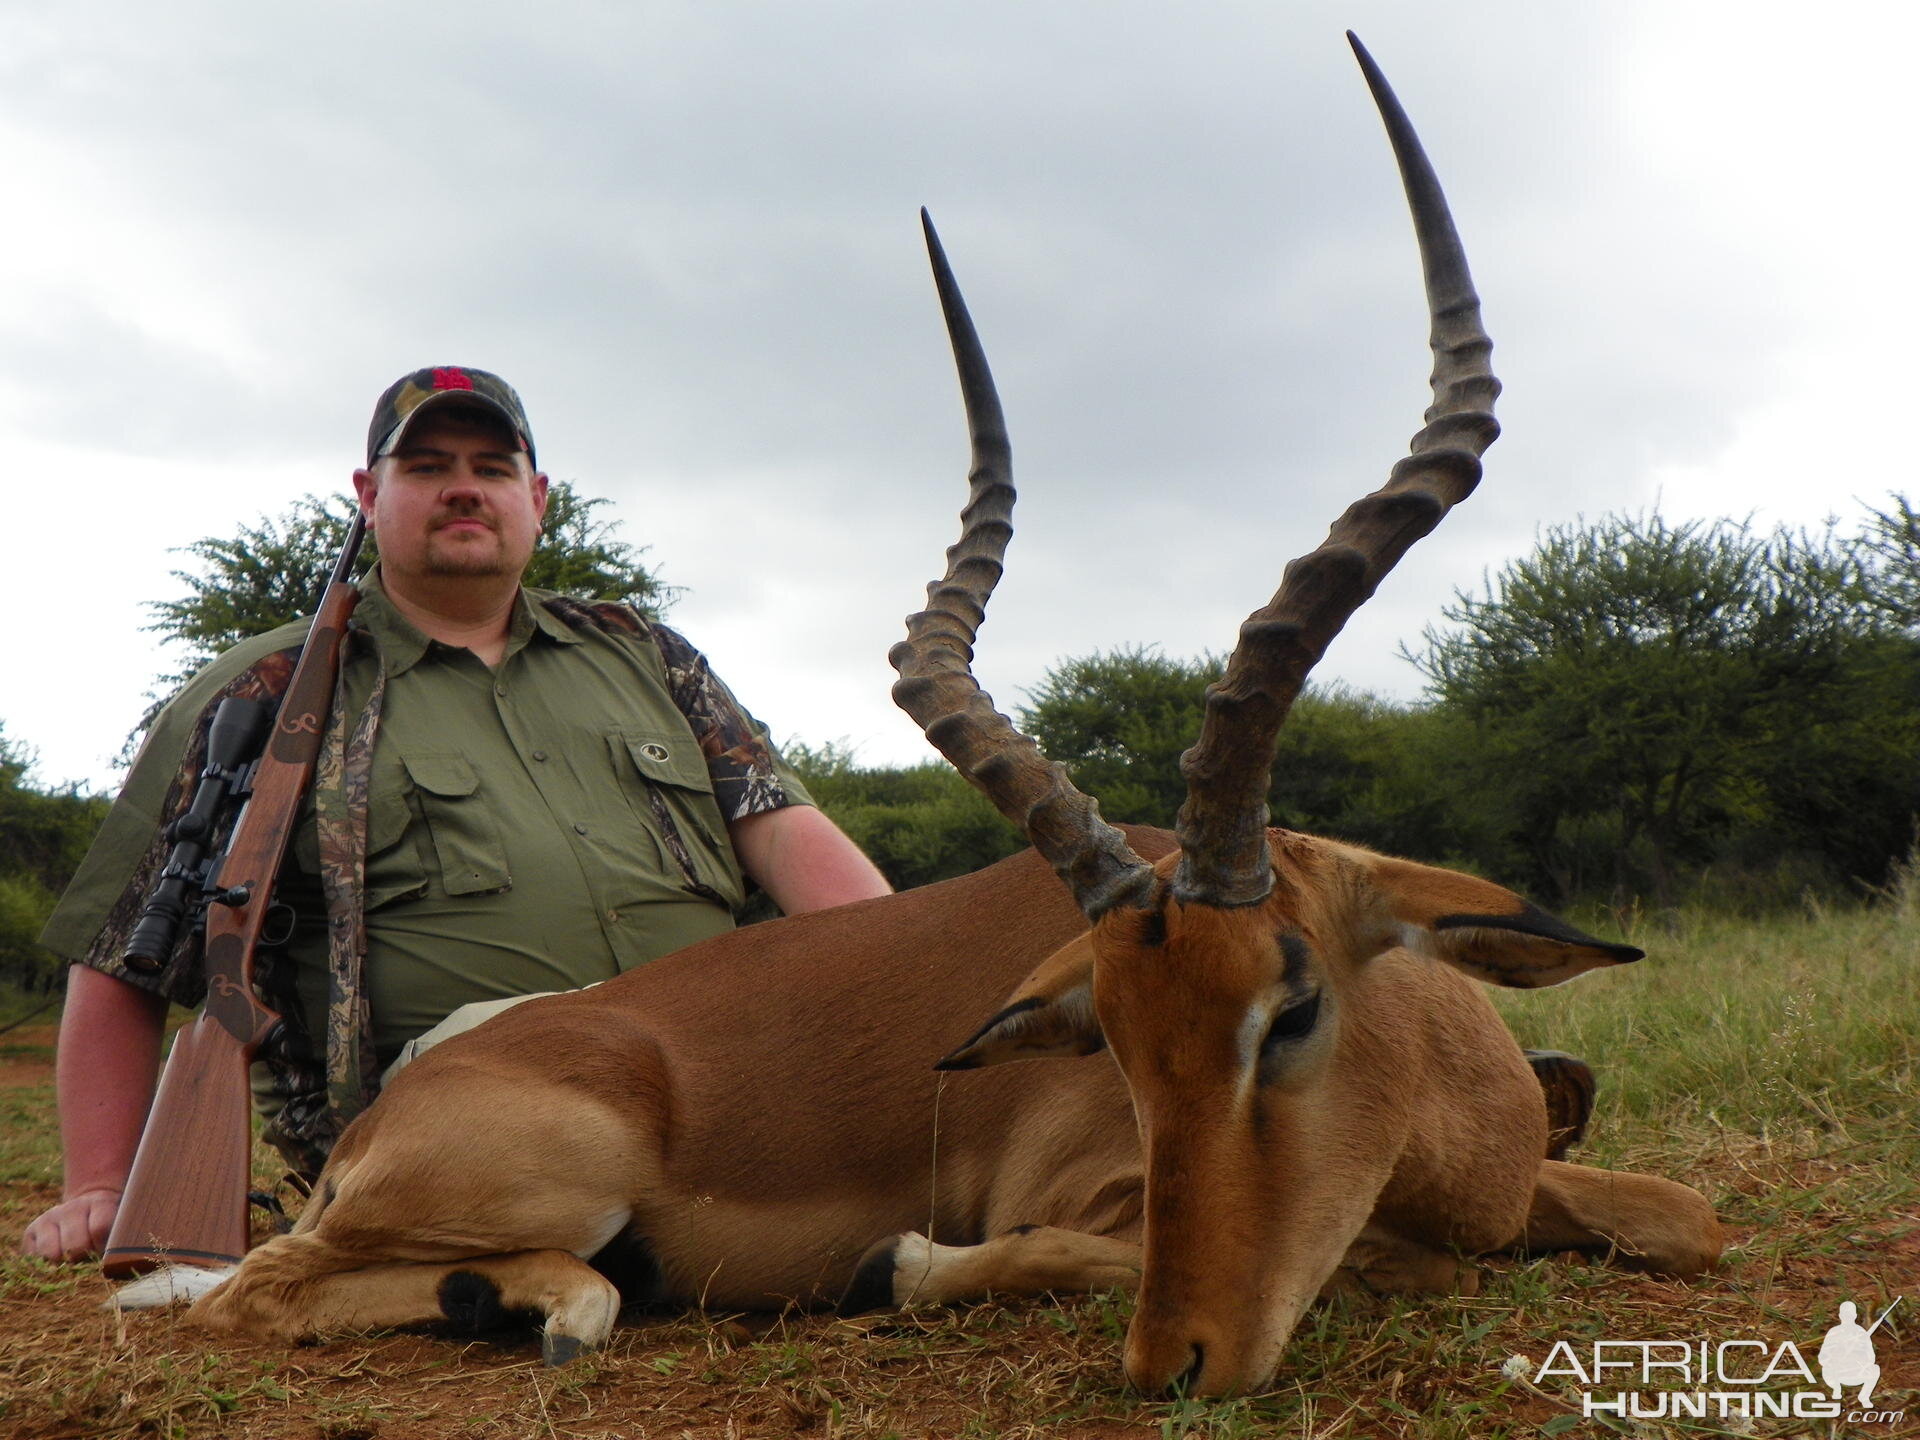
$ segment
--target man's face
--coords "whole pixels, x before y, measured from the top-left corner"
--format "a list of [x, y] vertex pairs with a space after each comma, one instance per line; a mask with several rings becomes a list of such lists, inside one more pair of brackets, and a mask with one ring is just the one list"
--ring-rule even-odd
[[458, 577], [519, 577], [537, 541], [547, 499], [548, 477], [534, 471], [508, 428], [473, 411], [451, 410], [420, 415], [409, 427], [397, 451], [354, 475], [356, 492], [377, 539], [383, 568], [394, 576], [439, 579]]

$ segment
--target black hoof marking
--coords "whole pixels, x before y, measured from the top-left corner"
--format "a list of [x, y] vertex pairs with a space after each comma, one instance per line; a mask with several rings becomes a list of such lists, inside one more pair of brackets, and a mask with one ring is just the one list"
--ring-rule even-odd
[[463, 1334], [476, 1335], [486, 1330], [497, 1328], [508, 1322], [509, 1312], [501, 1303], [499, 1289], [493, 1280], [475, 1271], [457, 1270], [448, 1274], [438, 1286], [437, 1297], [442, 1313], [453, 1328]]
[[543, 1333], [542, 1340], [543, 1359], [550, 1368], [564, 1366], [580, 1356], [588, 1347], [579, 1337], [562, 1334]]
[[862, 1258], [849, 1285], [838, 1304], [837, 1313], [842, 1316], [851, 1316], [894, 1307], [894, 1278], [899, 1237], [895, 1236], [877, 1243]]
[[587, 1262], [617, 1288], [624, 1304], [653, 1305], [665, 1300], [667, 1292], [658, 1261], [646, 1237], [629, 1228], [617, 1236]]

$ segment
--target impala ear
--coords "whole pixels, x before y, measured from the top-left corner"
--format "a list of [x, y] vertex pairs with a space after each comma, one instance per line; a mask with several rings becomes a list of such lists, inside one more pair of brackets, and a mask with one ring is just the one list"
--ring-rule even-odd
[[936, 1071], [970, 1070], [1017, 1060], [1090, 1055], [1104, 1049], [1106, 1042], [1093, 1008], [1092, 991], [1094, 951], [1090, 932], [1068, 943], [1045, 960], [1013, 991], [1006, 1006], [964, 1044], [935, 1064]]
[[1382, 938], [1384, 945], [1399, 944], [1446, 962], [1486, 983], [1515, 988], [1534, 988], [1560, 984], [1592, 969], [1637, 961], [1646, 953], [1634, 946], [1603, 941], [1579, 930], [1500, 885], [1456, 872], [1385, 857], [1370, 857], [1374, 887], [1392, 916], [1393, 930]]

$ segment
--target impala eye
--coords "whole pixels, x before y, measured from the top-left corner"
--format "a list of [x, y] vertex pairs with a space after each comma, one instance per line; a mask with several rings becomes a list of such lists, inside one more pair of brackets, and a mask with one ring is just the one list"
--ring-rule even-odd
[[1300, 1040], [1310, 1034], [1317, 1023], [1320, 1007], [1320, 994], [1316, 991], [1313, 995], [1288, 1007], [1275, 1016], [1262, 1047], [1264, 1053], [1279, 1044]]

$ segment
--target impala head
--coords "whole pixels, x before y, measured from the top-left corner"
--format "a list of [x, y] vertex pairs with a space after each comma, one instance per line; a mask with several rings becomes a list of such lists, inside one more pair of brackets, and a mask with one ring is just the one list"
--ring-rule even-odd
[[1318, 549], [1290, 563], [1274, 598], [1246, 621], [1222, 679], [1209, 689], [1201, 738], [1181, 761], [1189, 792], [1177, 825], [1181, 851], [1150, 867], [992, 703], [970, 675], [971, 650], [1011, 532], [1010, 450], [984, 355], [930, 224], [928, 244], [961, 378], [973, 449], [970, 497], [947, 570], [889, 658], [901, 675], [893, 694], [952, 763], [1027, 834], [1073, 893], [1092, 928], [1042, 965], [973, 1039], [940, 1063], [951, 1069], [1109, 1048], [1128, 1081], [1142, 1135], [1147, 1177], [1144, 1272], [1125, 1356], [1129, 1378], [1148, 1391], [1184, 1381], [1199, 1394], [1254, 1388], [1273, 1375], [1293, 1326], [1368, 1219], [1407, 1141], [1405, 1037], [1429, 1022], [1409, 1005], [1406, 966], [1443, 963], [1497, 985], [1546, 985], [1641, 954], [1582, 935], [1490, 882], [1267, 827], [1266, 795], [1279, 730], [1313, 663], [1400, 556], [1476, 486], [1480, 455], [1498, 432], [1490, 410], [1498, 391], [1470, 277], [1439, 186], [1406, 118], [1365, 50], [1353, 42], [1401, 167], [1424, 263], [1432, 329], [1434, 406], [1386, 485], [1350, 506]]
[[[1108, 1047], [1127, 1078], [1142, 1136], [1147, 1171], [1146, 1262], [1125, 1360], [1130, 1379], [1149, 1392], [1183, 1379], [1199, 1394], [1254, 1388], [1273, 1374], [1295, 1323], [1361, 1231], [1409, 1138], [1409, 1092], [1423, 1085], [1418, 1032], [1432, 1022], [1407, 984], [1409, 968], [1442, 963], [1488, 983], [1525, 987], [1557, 983], [1594, 967], [1639, 959], [1641, 951], [1583, 936], [1491, 882], [1300, 834], [1273, 830], [1267, 838], [1273, 884], [1261, 901], [1232, 907], [1180, 894], [1178, 854], [1154, 867], [1146, 904], [1116, 906], [1035, 970], [977, 1035], [941, 1062], [941, 1069], [968, 1069], [1017, 1059], [1085, 1055]], [[1537, 1168], [1545, 1133], [1543, 1112], [1516, 1145], [1515, 1164]], [[1459, 1236], [1466, 1248], [1488, 1248], [1508, 1235]]]

